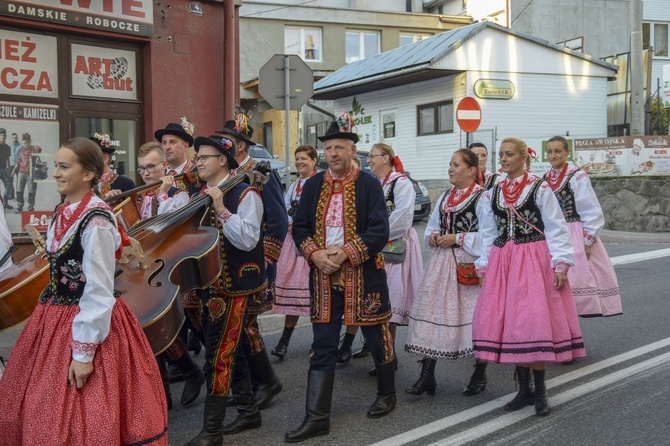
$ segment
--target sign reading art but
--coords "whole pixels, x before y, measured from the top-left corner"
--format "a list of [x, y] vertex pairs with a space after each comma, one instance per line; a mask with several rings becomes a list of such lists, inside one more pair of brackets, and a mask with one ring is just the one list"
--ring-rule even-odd
[[645, 176], [670, 175], [670, 136], [627, 136], [625, 137], [617, 137], [582, 139], [574, 139], [575, 163], [592, 176]]
[[4, 15], [26, 19], [59, 24], [64, 24], [113, 32], [141, 36], [151, 36], [153, 31], [153, 2], [149, 0], [23, 0], [19, 1], [3, 0], [0, 4], [0, 15]]
[[137, 82], [136, 53], [132, 51], [75, 44], [71, 44], [71, 65], [72, 91], [73, 95], [99, 98], [129, 100], [137, 100]]
[[6, 94], [54, 98], [58, 98], [57, 51], [57, 38], [38, 34], [22, 32], [16, 32], [3, 29], [0, 35], [0, 94]]

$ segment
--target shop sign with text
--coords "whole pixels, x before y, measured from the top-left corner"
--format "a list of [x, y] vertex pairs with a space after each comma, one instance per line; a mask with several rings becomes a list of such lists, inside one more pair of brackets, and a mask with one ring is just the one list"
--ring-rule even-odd
[[131, 51], [109, 48], [71, 44], [71, 61], [72, 95], [111, 99], [132, 100], [137, 100], [137, 81], [136, 56], [135, 51]]
[[4, 15], [26, 19], [65, 25], [88, 28], [138, 36], [151, 36], [153, 31], [153, 2], [148, 0], [8, 0], [2, 0], [0, 4], [0, 15]]
[[2, 29], [0, 36], [0, 94], [57, 98], [58, 94], [57, 55], [57, 38], [33, 33], [11, 31]]
[[480, 98], [491, 99], [509, 99], [513, 97], [515, 93], [515, 86], [510, 80], [478, 79], [474, 85], [474, 94]]

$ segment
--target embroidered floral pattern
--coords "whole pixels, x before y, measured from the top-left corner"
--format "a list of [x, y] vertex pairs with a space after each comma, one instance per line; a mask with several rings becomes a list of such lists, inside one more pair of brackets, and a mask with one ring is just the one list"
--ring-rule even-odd
[[522, 216], [523, 220], [516, 218], [514, 220], [514, 224], [521, 234], [528, 235], [532, 233], [534, 229], [530, 224], [537, 226], [539, 220], [536, 216], [536, 213], [526, 209], [519, 214]]
[[89, 358], [93, 358], [97, 349], [97, 344], [91, 343], [83, 343], [75, 340], [71, 340], [71, 346], [73, 355], [79, 356], [83, 356]]
[[367, 293], [364, 298], [362, 308], [364, 313], [370, 314], [374, 314], [380, 309], [381, 305], [381, 297], [380, 293], [376, 292], [377, 293]]
[[60, 282], [68, 287], [71, 291], [75, 291], [79, 288], [80, 284], [84, 284], [86, 282], [86, 278], [83, 272], [83, 268], [82, 263], [74, 259], [68, 259], [60, 268], [61, 276]]
[[558, 262], [554, 268], [555, 272], [564, 273], [562, 274], [567, 274], [570, 266], [568, 263], [562, 262]]

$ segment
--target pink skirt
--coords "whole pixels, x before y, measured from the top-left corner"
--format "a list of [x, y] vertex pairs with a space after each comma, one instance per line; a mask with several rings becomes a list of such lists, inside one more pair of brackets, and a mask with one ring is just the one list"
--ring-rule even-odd
[[[472, 356], [472, 326], [473, 314], [480, 290], [479, 285], [462, 285], [457, 282], [456, 264], [450, 248], [434, 248], [427, 263], [424, 276], [409, 316], [410, 320], [405, 348], [408, 352], [435, 359], [456, 359]], [[462, 249], [455, 249], [456, 258], [463, 263], [473, 263], [475, 258]]]
[[128, 444], [167, 445], [167, 407], [158, 367], [150, 346], [136, 318], [122, 299], [117, 299], [112, 311], [109, 336], [98, 346], [93, 363], [95, 369], [81, 391], [68, 383], [68, 372], [71, 361], [72, 322], [79, 309], [78, 305], [62, 305], [38, 304], [19, 336], [0, 384], [0, 445], [123, 445]]
[[475, 308], [473, 322], [473, 349], [477, 359], [493, 361], [501, 363], [562, 362], [585, 356], [585, 352], [574, 301], [568, 285], [556, 290], [554, 283], [555, 277], [547, 242], [543, 241], [517, 244], [510, 240], [503, 248], [493, 246], [481, 292]]
[[573, 222], [568, 224], [574, 247], [575, 265], [568, 271], [568, 278], [575, 302], [578, 314], [583, 317], [604, 316], [622, 315], [622, 305], [618, 283], [615, 271], [602, 242], [598, 241], [592, 246], [591, 257], [587, 259], [584, 249], [583, 226], [581, 222]]
[[419, 239], [414, 228], [410, 228], [408, 234], [406, 256], [404, 261], [398, 264], [386, 263], [386, 270], [390, 301], [392, 309], [392, 316], [390, 322], [400, 325], [406, 325], [410, 322], [408, 317], [419, 288], [423, 275], [423, 264]]
[[272, 313], [299, 316], [310, 316], [310, 301], [309, 278], [310, 267], [302, 255], [299, 255], [296, 249], [291, 232], [289, 231], [283, 244], [279, 259], [277, 265], [277, 273], [275, 283], [275, 301]]

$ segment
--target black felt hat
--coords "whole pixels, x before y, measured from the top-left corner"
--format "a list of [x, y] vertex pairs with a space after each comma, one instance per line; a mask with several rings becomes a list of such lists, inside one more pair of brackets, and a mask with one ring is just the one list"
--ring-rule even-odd
[[253, 128], [249, 125], [247, 116], [243, 114], [237, 114], [234, 120], [230, 120], [226, 121], [222, 130], [217, 131], [217, 133], [229, 135], [240, 139], [252, 145], [256, 145], [256, 143], [251, 139], [253, 135]]
[[338, 116], [336, 120], [331, 123], [324, 136], [318, 137], [318, 139], [322, 142], [333, 139], [350, 139], [355, 145], [359, 140], [358, 134], [354, 131], [356, 127], [354, 123], [353, 116], [348, 112], [343, 112]]
[[103, 153], [112, 154], [118, 149], [115, 147], [110, 135], [106, 133], [95, 133], [88, 138], [97, 144], [103, 152]]
[[190, 133], [186, 130], [184, 125], [177, 123], [169, 123], [164, 129], [160, 129], [155, 132], [154, 135], [157, 141], [162, 141], [162, 137], [167, 134], [176, 136], [188, 142], [189, 146], [193, 145], [194, 140], [191, 134], [193, 126], [187, 122], [190, 127], [191, 131]]
[[200, 136], [195, 139], [194, 148], [197, 153], [202, 145], [212, 146], [226, 156], [229, 165], [232, 170], [240, 166], [239, 165], [234, 156], [236, 149], [234, 141], [220, 135], [212, 135], [208, 137]]

